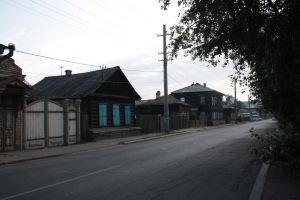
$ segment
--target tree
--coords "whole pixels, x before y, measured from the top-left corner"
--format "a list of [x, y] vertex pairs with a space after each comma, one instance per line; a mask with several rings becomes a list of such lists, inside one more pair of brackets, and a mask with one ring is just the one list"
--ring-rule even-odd
[[[283, 125], [292, 129], [292, 132], [299, 132], [300, 128], [300, 19], [300, 0], [177, 0], [177, 6], [181, 8], [179, 15], [180, 19], [179, 23], [171, 27], [171, 40], [170, 45], [173, 57], [177, 57], [180, 52], [184, 52], [185, 55], [190, 55], [192, 59], [209, 60], [214, 66], [221, 62], [225, 65], [232, 59], [239, 79], [243, 84], [247, 83], [250, 87], [252, 95], [259, 99], [267, 109], [271, 109]], [[171, 2], [170, 0], [159, 0], [162, 4], [162, 9], [167, 9]], [[245, 68], [250, 68], [250, 74], [246, 75], [242, 74]]]

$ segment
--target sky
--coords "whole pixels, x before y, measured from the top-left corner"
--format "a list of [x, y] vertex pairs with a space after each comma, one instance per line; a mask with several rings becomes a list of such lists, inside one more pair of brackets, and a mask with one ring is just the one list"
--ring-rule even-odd
[[[0, 0], [0, 44], [14, 43], [17, 50], [56, 58], [91, 64], [100, 67], [78, 65], [36, 57], [16, 52], [13, 57], [17, 65], [22, 68], [28, 82], [33, 85], [45, 77], [61, 75], [61, 71], [69, 69], [74, 73], [78, 73], [99, 70], [101, 66], [112, 67], [119, 65], [133, 86], [143, 99], [155, 98], [156, 90], [163, 92], [163, 63], [159, 61], [163, 57], [158, 53], [162, 52], [162, 37], [157, 37], [158, 34], [162, 34], [162, 27], [164, 23], [169, 27], [179, 22], [177, 6], [172, 6], [166, 11], [162, 11], [157, 0], [46, 0]], [[185, 57], [180, 57], [168, 63], [168, 74], [169, 92], [188, 86], [194, 82], [205, 83], [208, 87], [226, 94], [233, 95], [234, 91], [229, 76], [234, 73], [231, 65], [225, 68], [211, 66], [206, 62], [194, 61]], [[246, 101], [248, 97], [247, 89], [237, 86], [237, 98]], [[242, 93], [243, 89], [247, 92]]]

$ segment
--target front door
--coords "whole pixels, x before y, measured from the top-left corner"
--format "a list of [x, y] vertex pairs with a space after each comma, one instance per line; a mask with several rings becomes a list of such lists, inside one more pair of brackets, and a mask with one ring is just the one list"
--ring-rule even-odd
[[14, 150], [15, 146], [15, 111], [13, 110], [5, 109], [1, 109], [0, 112], [0, 151], [3, 151]]

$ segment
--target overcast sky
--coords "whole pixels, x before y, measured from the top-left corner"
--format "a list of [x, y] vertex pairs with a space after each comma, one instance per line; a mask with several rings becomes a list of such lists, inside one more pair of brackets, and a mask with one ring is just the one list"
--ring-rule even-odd
[[[178, 21], [176, 7], [172, 7], [167, 11], [162, 11], [157, 0], [47, 0], [0, 0], [0, 23], [1, 27], [0, 36], [0, 44], [14, 43], [17, 50], [63, 59], [109, 67], [120, 66], [129, 80], [143, 99], [154, 98], [157, 90], [163, 91], [163, 81], [162, 62], [157, 61], [163, 57], [157, 53], [162, 51], [162, 38], [156, 35], [162, 33], [162, 26], [165, 22], [168, 28]], [[206, 62], [192, 61], [187, 58], [180, 58], [168, 63], [169, 81], [169, 92], [176, 90], [189, 85], [193, 82], [206, 83], [208, 87], [233, 96], [233, 88], [229, 77], [233, 72], [232, 67], [223, 68], [219, 67], [210, 67]], [[22, 68], [28, 82], [33, 85], [46, 76], [60, 75], [62, 65], [64, 70], [70, 69], [75, 73], [85, 72], [99, 69], [100, 68], [79, 65], [44, 59], [19, 53], [15, 53], [14, 57], [16, 64]], [[241, 94], [242, 88], [238, 87], [238, 99], [247, 100], [248, 93]], [[127, 71], [131, 69], [140, 71]]]

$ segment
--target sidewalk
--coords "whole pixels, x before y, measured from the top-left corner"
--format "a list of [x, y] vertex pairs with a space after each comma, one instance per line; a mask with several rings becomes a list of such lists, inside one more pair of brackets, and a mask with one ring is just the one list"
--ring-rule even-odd
[[271, 166], [269, 169], [265, 185], [262, 199], [265, 200], [296, 200], [300, 199], [300, 175], [298, 172], [298, 176], [292, 174], [274, 166]]
[[69, 154], [99, 149], [109, 147], [120, 144], [127, 144], [160, 138], [164, 137], [168, 137], [176, 135], [189, 133], [211, 129], [216, 128], [220, 128], [229, 125], [221, 125], [213, 127], [202, 127], [192, 128], [177, 130], [172, 131], [170, 134], [157, 133], [143, 134], [143, 135], [127, 137], [123, 138], [105, 139], [94, 142], [89, 142], [80, 144], [76, 144], [67, 146], [61, 146], [45, 148], [41, 149], [29, 150], [18, 151], [2, 152], [0, 154], [0, 165], [17, 163], [20, 162], [31, 160], [46, 158], [59, 156]]
[[81, 152], [104, 148], [116, 145], [123, 141], [139, 139], [144, 138], [153, 137], [158, 135], [158, 133], [151, 133], [153, 134], [148, 134], [123, 138], [106, 139], [100, 140], [96, 142], [88, 142], [84, 143], [65, 146], [59, 146], [40, 149], [17, 151], [0, 152], [0, 165], [16, 163], [24, 161], [45, 158], [52, 157]]

